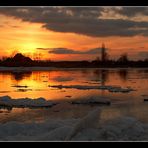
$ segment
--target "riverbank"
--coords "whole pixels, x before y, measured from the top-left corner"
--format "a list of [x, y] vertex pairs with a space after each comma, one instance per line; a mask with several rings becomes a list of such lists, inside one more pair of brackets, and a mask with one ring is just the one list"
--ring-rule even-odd
[[44, 71], [59, 70], [74, 70], [87, 69], [91, 69], [89, 70], [93, 69], [97, 69], [110, 70], [114, 70], [118, 69], [121, 70], [119, 69], [124, 70], [125, 68], [125, 70], [127, 69], [128, 70], [132, 69], [143, 70], [141, 69], [146, 70], [144, 69], [148, 70], [148, 68], [141, 68], [143, 67], [139, 68], [141, 67], [137, 68], [131, 67], [124, 68], [120, 67], [108, 68], [107, 67], [103, 68], [92, 68], [94, 67], [90, 68], [85, 67], [79, 68], [63, 68], [49, 67], [0, 67], [0, 72], [8, 71], [12, 72], [11, 71], [17, 72], [30, 71]]

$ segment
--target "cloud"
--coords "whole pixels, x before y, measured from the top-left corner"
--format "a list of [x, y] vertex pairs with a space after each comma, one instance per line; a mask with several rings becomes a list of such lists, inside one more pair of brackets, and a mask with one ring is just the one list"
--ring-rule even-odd
[[50, 49], [51, 48], [35, 48], [38, 50], [45, 50], [46, 51]]
[[118, 13], [129, 17], [133, 16], [132, 17], [140, 14], [143, 15], [148, 15], [148, 8], [146, 7], [138, 7], [134, 6], [136, 7], [119, 7], [122, 9], [115, 9], [117, 8], [113, 9]]
[[88, 54], [97, 54], [101, 52], [101, 48], [93, 48], [95, 49], [91, 49], [83, 53]]
[[57, 54], [81, 54], [81, 52], [70, 49], [64, 48], [55, 48], [51, 49], [50, 51], [50, 48], [48, 52], [50, 53]]
[[[23, 7], [1, 7], [0, 10], [0, 14], [11, 16], [15, 18], [34, 23], [43, 23], [42, 27], [56, 32], [70, 33], [74, 33], [79, 34], [95, 37], [117, 36], [124, 36], [122, 37], [131, 36], [141, 35], [144, 36], [148, 36], [148, 22], [147, 20], [143, 21], [136, 21], [129, 19], [128, 18], [136, 16], [138, 14], [144, 15], [148, 15], [148, 8], [146, 7], [109, 7], [110, 10], [112, 10], [117, 14], [121, 14], [128, 17], [127, 19], [116, 18], [116, 17], [112, 19], [101, 19], [102, 12], [104, 12], [104, 11], [109, 8], [102, 7], [35, 7], [31, 8]], [[110, 13], [110, 11], [107, 12]]]
[[63, 48], [37, 48], [37, 50], [44, 50], [49, 52], [47, 53], [58, 54], [99, 54], [101, 50], [101, 48], [96, 48], [88, 50], [84, 52], [71, 49]]
[[9, 27], [16, 28], [20, 28], [20, 26], [12, 25]]

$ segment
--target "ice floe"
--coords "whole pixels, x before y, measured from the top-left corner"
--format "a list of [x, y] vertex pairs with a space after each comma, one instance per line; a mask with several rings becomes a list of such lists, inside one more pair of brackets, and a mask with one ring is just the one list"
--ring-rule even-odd
[[53, 78], [54, 81], [61, 82], [71, 81], [75, 79], [71, 77], [70, 77], [56, 76], [58, 77]]
[[22, 88], [28, 88], [28, 86], [24, 85], [14, 85], [11, 87]]
[[50, 119], [44, 122], [40, 123], [29, 123], [9, 122], [4, 124], [0, 124], [0, 141], [147, 141], [148, 139], [148, 124], [145, 123], [145, 124], [132, 117], [123, 117], [112, 119], [103, 124], [99, 123], [100, 120], [101, 110], [100, 108], [97, 108], [91, 112], [87, 115], [80, 119]]
[[28, 98], [12, 99], [11, 97], [7, 96], [2, 96], [4, 97], [0, 97], [0, 107], [7, 107], [5, 108], [9, 107], [13, 107], [11, 108], [16, 107], [27, 107], [31, 108], [36, 107], [51, 107], [57, 104], [56, 102], [46, 100], [43, 98], [32, 99]]
[[114, 92], [115, 93], [119, 92], [124, 93], [128, 93], [132, 91], [136, 91], [134, 89], [130, 88], [126, 87], [128, 88], [123, 88], [119, 86], [97, 86], [89, 85], [91, 86], [83, 85], [49, 85], [49, 87], [61, 89], [75, 89], [86, 90], [93, 89], [108, 90], [110, 92]]
[[17, 89], [16, 93], [17, 92], [23, 92], [32, 91], [32, 89]]
[[70, 103], [75, 104], [89, 105], [110, 105], [111, 103], [108, 99], [98, 98], [88, 98], [90, 99], [76, 100], [75, 100]]

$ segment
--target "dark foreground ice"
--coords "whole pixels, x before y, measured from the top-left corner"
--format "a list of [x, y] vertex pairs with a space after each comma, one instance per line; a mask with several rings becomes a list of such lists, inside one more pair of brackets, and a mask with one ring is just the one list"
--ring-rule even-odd
[[44, 122], [40, 123], [29, 123], [9, 122], [4, 124], [0, 124], [0, 140], [3, 141], [144, 141], [148, 140], [148, 124], [144, 124], [137, 120], [137, 119], [130, 117], [125, 117], [113, 119], [103, 124], [103, 125], [99, 123], [101, 111], [101, 107], [99, 107], [89, 113], [84, 117], [80, 119], [50, 119]]

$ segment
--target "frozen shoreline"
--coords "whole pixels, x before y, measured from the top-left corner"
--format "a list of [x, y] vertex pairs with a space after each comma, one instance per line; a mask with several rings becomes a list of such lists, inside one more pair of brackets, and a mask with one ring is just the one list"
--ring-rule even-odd
[[2, 96], [4, 97], [0, 97], [0, 107], [3, 108], [10, 108], [10, 109], [14, 107], [19, 108], [37, 108], [44, 107], [42, 108], [47, 107], [51, 107], [57, 104], [57, 103], [52, 101], [46, 100], [43, 98], [32, 99], [30, 98], [26, 98], [12, 99], [11, 97], [7, 96]]
[[4, 124], [0, 124], [0, 141], [144, 141], [148, 140], [148, 124], [144, 124], [132, 117], [128, 117], [116, 118], [108, 121], [104, 124], [103, 125], [99, 124], [100, 116], [101, 112], [101, 108], [99, 107], [92, 111], [82, 118], [76, 119], [73, 118], [69, 119], [50, 119], [44, 122], [40, 123], [29, 123], [9, 122]]
[[102, 69], [107, 70], [105, 69], [109, 70], [124, 69], [129, 69], [127, 70], [134, 69], [140, 70], [144, 69], [148, 69], [148, 68], [128, 68], [130, 67], [124, 68], [117, 67], [113, 68], [86, 68], [88, 67], [84, 68], [63, 68], [49, 67], [0, 67], [0, 72], [7, 71], [11, 71], [9, 72], [14, 71], [18, 72], [29, 71], [43, 71], [58, 70], [72, 70], [87, 69]]
[[[60, 101], [55, 101], [47, 100], [44, 98], [40, 98], [42, 97], [34, 99], [32, 98], [20, 98], [14, 99], [9, 96], [3, 96], [1, 97], [0, 98], [0, 108], [12, 109], [13, 108], [47, 108], [52, 107], [60, 103]], [[103, 98], [88, 98], [90, 99], [78, 100], [74, 100], [68, 101], [68, 103], [73, 104], [91, 105], [109, 105], [111, 104], [110, 100]]]

